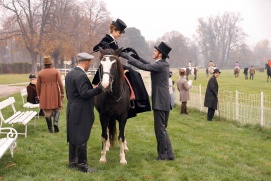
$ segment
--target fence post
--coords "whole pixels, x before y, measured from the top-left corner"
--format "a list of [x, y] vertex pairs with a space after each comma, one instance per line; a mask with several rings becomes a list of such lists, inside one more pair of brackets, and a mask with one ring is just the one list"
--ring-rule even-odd
[[200, 102], [200, 112], [202, 112], [202, 106], [203, 108], [202, 101], [202, 93], [201, 89], [202, 91], [201, 87], [201, 83], [199, 86], [199, 92], [200, 96], [199, 94]]
[[260, 110], [261, 114], [260, 112], [260, 123], [261, 127], [264, 127], [264, 95], [262, 91], [261, 93], [261, 102], [260, 106], [261, 105]]
[[236, 106], [235, 111], [236, 109], [236, 114], [235, 117], [237, 121], [239, 117], [239, 108], [238, 95], [238, 90], [236, 90], [236, 104], [235, 104]]

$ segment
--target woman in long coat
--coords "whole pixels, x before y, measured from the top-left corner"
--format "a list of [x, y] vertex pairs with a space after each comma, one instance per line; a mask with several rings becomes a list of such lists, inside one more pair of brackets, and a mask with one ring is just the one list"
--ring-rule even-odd
[[219, 69], [215, 69], [213, 73], [213, 76], [209, 79], [208, 84], [206, 89], [204, 105], [206, 107], [208, 107], [207, 120], [211, 122], [214, 115], [215, 110], [217, 110], [218, 100], [218, 91], [219, 87], [218, 86], [217, 80], [216, 78], [220, 75], [221, 71], [220, 73]]
[[179, 73], [180, 77], [177, 82], [177, 86], [178, 90], [180, 93], [180, 102], [182, 102], [181, 107], [180, 114], [188, 114], [187, 109], [187, 103], [190, 99], [189, 90], [191, 87], [191, 85], [189, 85], [185, 77], [186, 73], [184, 69], [180, 69]]
[[59, 71], [52, 67], [52, 61], [50, 56], [46, 56], [48, 57], [44, 57], [44, 62], [43, 62], [45, 67], [38, 73], [37, 86], [36, 84], [37, 93], [39, 100], [40, 107], [44, 112], [44, 116], [46, 120], [49, 132], [53, 133], [52, 123], [51, 116], [54, 116], [54, 131], [59, 133], [58, 122], [60, 114], [60, 110], [62, 109], [62, 101], [64, 97], [64, 87], [62, 81], [60, 77]]

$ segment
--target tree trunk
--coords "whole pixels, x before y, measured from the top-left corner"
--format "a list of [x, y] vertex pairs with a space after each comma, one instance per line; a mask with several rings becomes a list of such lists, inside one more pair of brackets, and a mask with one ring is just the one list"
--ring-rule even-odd
[[33, 51], [30, 52], [32, 65], [31, 68], [31, 72], [33, 73], [37, 73], [37, 61], [38, 53]]

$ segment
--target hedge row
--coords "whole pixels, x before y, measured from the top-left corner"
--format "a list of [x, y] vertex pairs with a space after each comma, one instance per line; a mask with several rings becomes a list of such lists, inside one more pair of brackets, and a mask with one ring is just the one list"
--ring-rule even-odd
[[16, 63], [10, 64], [0, 63], [0, 74], [5, 74], [16, 73], [20, 74], [27, 73], [31, 72], [31, 64], [27, 63]]

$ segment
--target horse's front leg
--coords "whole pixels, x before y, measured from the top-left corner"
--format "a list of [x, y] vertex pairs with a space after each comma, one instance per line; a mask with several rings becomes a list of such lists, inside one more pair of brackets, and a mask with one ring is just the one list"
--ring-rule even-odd
[[99, 161], [102, 163], [105, 163], [106, 161], [106, 143], [108, 139], [108, 135], [107, 131], [108, 125], [108, 118], [105, 116], [100, 114], [100, 121], [102, 129], [102, 147], [101, 156]]
[[100, 163], [105, 163], [106, 161], [106, 139], [102, 138], [102, 146], [103, 144], [102, 148], [101, 155], [99, 162], [100, 160]]
[[127, 120], [121, 120], [123, 121], [119, 121], [119, 133], [120, 131], [119, 135], [120, 151], [120, 164], [127, 164], [127, 162], [125, 156], [125, 138], [124, 133], [125, 125]]

